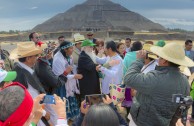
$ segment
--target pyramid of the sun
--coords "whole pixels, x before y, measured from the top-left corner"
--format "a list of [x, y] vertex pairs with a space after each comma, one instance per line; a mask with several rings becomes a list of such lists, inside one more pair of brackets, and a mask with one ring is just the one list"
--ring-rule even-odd
[[140, 31], [144, 30], [149, 31], [162, 31], [166, 29], [161, 25], [153, 22], [137, 13], [133, 12], [118, 4], [114, 3], [109, 0], [87, 0], [87, 1], [81, 4], [75, 6], [63, 13], [58, 14], [43, 23], [38, 25], [31, 30], [42, 32], [47, 32], [68, 31], [86, 31], [91, 29], [95, 29], [103, 31], [104, 30], [109, 30], [130, 31]]

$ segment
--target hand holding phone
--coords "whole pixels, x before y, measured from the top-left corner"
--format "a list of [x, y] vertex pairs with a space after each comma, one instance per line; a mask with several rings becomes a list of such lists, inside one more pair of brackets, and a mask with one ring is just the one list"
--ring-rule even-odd
[[105, 98], [105, 95], [103, 94], [94, 94], [92, 95], [87, 95], [85, 96], [86, 104], [89, 105], [98, 104], [103, 102], [103, 98]]
[[90, 106], [86, 104], [86, 101], [85, 100], [81, 102], [81, 108], [80, 106], [81, 113], [86, 114], [87, 113]]
[[112, 100], [107, 94], [104, 99], [103, 97], [103, 102], [108, 105], [113, 102], [112, 101]]
[[55, 104], [55, 99], [53, 95], [45, 95], [42, 101], [40, 101], [40, 104]]
[[55, 104], [53, 104], [51, 105], [59, 118], [67, 119], [66, 118], [66, 99], [64, 98], [63, 97], [64, 101], [58, 96], [55, 94], [54, 93], [55, 100]]

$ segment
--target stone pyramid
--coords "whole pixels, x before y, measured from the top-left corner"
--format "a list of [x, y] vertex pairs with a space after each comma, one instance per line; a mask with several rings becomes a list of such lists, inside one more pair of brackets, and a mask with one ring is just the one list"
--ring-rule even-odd
[[43, 23], [38, 25], [32, 29], [33, 31], [42, 32], [47, 32], [68, 31], [81, 31], [96, 30], [103, 31], [107, 30], [120, 31], [143, 31], [141, 30], [148, 31], [165, 31], [165, 28], [161, 25], [153, 22], [137, 13], [131, 11], [127, 9], [119, 4], [113, 3], [112, 1], [108, 0], [87, 0], [87, 1], [81, 4], [75, 6], [71, 8], [67, 11], [63, 13], [58, 14]]

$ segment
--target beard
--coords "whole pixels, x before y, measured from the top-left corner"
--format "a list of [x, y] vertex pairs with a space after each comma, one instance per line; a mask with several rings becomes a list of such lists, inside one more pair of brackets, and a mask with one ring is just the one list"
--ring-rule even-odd
[[85, 52], [92, 60], [96, 65], [96, 55], [92, 52], [85, 51]]

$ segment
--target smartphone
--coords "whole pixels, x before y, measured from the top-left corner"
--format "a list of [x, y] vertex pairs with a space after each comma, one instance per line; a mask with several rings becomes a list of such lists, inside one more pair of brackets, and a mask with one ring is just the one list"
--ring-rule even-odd
[[55, 99], [53, 95], [45, 95], [42, 101], [40, 101], [40, 104], [55, 104]]
[[101, 98], [105, 98], [105, 95], [103, 94], [93, 94], [91, 95], [87, 95], [85, 96], [86, 104], [89, 105], [97, 104], [103, 102], [103, 99]]

